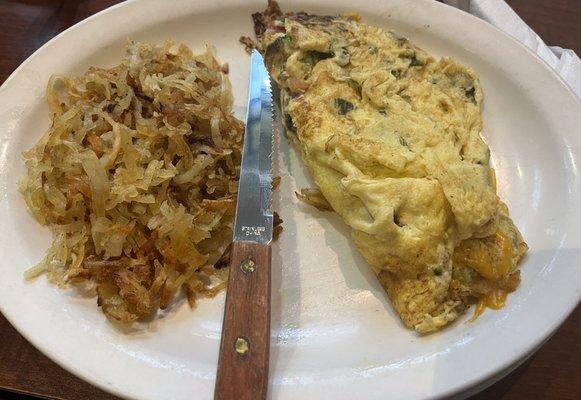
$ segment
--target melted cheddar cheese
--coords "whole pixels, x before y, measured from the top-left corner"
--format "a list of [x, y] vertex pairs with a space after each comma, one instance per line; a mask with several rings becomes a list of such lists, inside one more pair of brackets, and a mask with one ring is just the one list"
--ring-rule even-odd
[[[503, 278], [509, 275], [511, 271], [511, 265], [512, 253], [509, 240], [503, 233], [496, 233], [493, 235], [483, 239], [470, 239], [463, 241], [456, 249], [453, 257], [455, 265], [463, 265], [471, 268], [475, 270], [486, 279], [493, 280]], [[486, 241], [495, 241], [501, 245], [502, 253], [498, 256], [492, 255]]]
[[[463, 241], [456, 249], [453, 257], [455, 265], [461, 265], [475, 270], [483, 277], [491, 281], [501, 281], [509, 276], [511, 272], [512, 258], [512, 252], [509, 239], [503, 234], [498, 232], [489, 237], [481, 239], [471, 239]], [[489, 293], [479, 298], [472, 321], [480, 316], [487, 307], [496, 310], [503, 308], [508, 294], [507, 290], [500, 287], [493, 290]], [[491, 248], [497, 248], [501, 249], [500, 255], [491, 254]]]

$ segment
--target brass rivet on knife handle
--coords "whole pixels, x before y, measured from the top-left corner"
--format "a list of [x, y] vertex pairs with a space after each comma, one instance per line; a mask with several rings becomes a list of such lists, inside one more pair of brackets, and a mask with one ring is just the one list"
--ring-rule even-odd
[[240, 265], [240, 267], [243, 272], [247, 274], [250, 274], [254, 272], [256, 268], [256, 264], [255, 263], [252, 259], [248, 258], [247, 257]]
[[240, 356], [245, 356], [248, 352], [250, 349], [250, 345], [249, 341], [245, 338], [241, 336], [238, 336], [234, 342], [233, 347], [235, 352]]

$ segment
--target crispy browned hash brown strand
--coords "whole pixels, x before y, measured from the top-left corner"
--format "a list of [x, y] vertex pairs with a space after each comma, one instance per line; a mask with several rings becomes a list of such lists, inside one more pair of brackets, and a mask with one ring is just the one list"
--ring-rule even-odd
[[[288, 135], [300, 148], [318, 188], [305, 190], [298, 196], [321, 209], [332, 209], [344, 219], [358, 248], [376, 274], [405, 325], [421, 333], [438, 330], [457, 318], [472, 304], [476, 302], [478, 314], [486, 307], [501, 308], [507, 295], [518, 287], [521, 278], [516, 265], [528, 248], [509, 215], [507, 206], [497, 197], [494, 171], [490, 167], [490, 152], [482, 137], [482, 89], [476, 72], [448, 58], [436, 59], [401, 36], [361, 22], [358, 15], [322, 16], [298, 12], [283, 13], [274, 1], [269, 1], [267, 10], [253, 15], [259, 50], [263, 51], [270, 74], [282, 89], [281, 101]], [[247, 37], [243, 43], [252, 46]]]
[[145, 43], [130, 43], [120, 65], [107, 69], [92, 67], [79, 77], [53, 76], [49, 81], [46, 95], [52, 116], [52, 125], [35, 146], [24, 154], [27, 171], [20, 184], [20, 189], [31, 212], [39, 223], [49, 226], [55, 238], [43, 261], [26, 273], [29, 278], [45, 272], [53, 283], [90, 286], [96, 289], [99, 305], [108, 317], [128, 323], [167, 307], [178, 292], [184, 290], [192, 307], [198, 296], [212, 296], [225, 286], [226, 274], [223, 267], [228, 264], [240, 164], [244, 125], [232, 115], [232, 89], [224, 68], [214, 57], [209, 46], [205, 53], [195, 55], [185, 46], [169, 42], [155, 47]]

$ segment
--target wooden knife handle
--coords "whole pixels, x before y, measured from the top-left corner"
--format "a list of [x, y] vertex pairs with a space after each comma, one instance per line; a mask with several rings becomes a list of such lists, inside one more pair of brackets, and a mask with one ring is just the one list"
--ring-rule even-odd
[[214, 399], [219, 400], [255, 400], [266, 399], [268, 383], [270, 337], [270, 320], [271, 252], [270, 245], [245, 242], [233, 242], [232, 247], [229, 278], [225, 309]]

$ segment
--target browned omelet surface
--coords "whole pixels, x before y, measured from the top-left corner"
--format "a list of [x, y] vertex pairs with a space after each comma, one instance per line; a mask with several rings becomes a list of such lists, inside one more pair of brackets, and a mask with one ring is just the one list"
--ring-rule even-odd
[[361, 253], [374, 270], [406, 326], [421, 332], [434, 331], [454, 320], [472, 303], [495, 308], [501, 307], [507, 293], [516, 289], [520, 280], [517, 264], [527, 247], [496, 193], [494, 172], [489, 166], [489, 150], [482, 138], [482, 90], [476, 73], [448, 58], [436, 59], [397, 34], [361, 23], [357, 16], [315, 16], [302, 13], [282, 13], [275, 2], [270, 2], [267, 11], [253, 15], [255, 27], [271, 75], [281, 87], [287, 130], [299, 145], [316, 184], [330, 205], [352, 229], [352, 237]]

